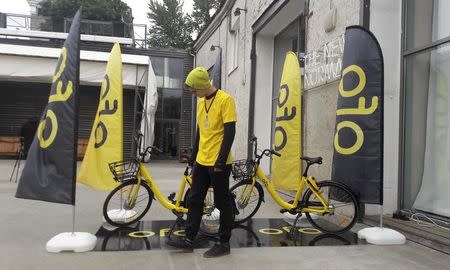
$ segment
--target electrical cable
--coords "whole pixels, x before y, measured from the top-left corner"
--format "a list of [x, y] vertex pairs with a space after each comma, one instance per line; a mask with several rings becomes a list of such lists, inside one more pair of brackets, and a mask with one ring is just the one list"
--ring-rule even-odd
[[401, 212], [405, 212], [409, 214], [409, 220], [414, 221], [420, 226], [425, 227], [437, 227], [444, 230], [450, 231], [450, 222], [442, 221], [444, 220], [439, 220], [439, 223], [442, 223], [448, 226], [448, 227], [437, 224], [437, 222], [432, 218], [423, 213], [419, 212], [414, 212], [413, 210], [409, 209], [403, 209], [399, 211]]

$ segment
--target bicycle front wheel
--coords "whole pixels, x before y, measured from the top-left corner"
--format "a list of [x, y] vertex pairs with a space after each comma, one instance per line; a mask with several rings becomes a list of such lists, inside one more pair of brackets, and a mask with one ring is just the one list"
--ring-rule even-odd
[[124, 227], [134, 223], [138, 221], [146, 214], [150, 207], [153, 199], [153, 193], [148, 185], [143, 181], [141, 181], [139, 186], [137, 179], [130, 180], [121, 184], [108, 194], [103, 206], [103, 214], [106, 221], [113, 226]]
[[[358, 208], [357, 199], [348, 187], [340, 183], [331, 181], [323, 181], [318, 183], [319, 191], [323, 199], [328, 202], [329, 210], [323, 214], [306, 212], [305, 214], [312, 225], [323, 232], [336, 234], [345, 232], [352, 228], [357, 218]], [[318, 210], [322, 210], [324, 207], [316, 195], [312, 191], [311, 189], [308, 189], [303, 198], [306, 207]]]
[[235, 217], [234, 221], [237, 225], [245, 222], [253, 217], [256, 213], [261, 205], [263, 198], [264, 193], [261, 185], [257, 181], [252, 189], [252, 181], [246, 180], [247, 181], [242, 181], [231, 187], [230, 191], [233, 199], [234, 199], [236, 208], [235, 211]]

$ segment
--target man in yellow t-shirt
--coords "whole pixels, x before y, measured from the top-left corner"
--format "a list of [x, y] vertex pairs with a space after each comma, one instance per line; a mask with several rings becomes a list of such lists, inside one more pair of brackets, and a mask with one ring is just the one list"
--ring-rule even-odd
[[229, 188], [229, 181], [232, 159], [230, 155], [230, 151], [235, 135], [236, 111], [233, 98], [223, 90], [217, 89], [212, 84], [205, 68], [199, 67], [191, 71], [186, 78], [185, 84], [195, 96], [199, 98], [197, 109], [197, 133], [190, 164], [193, 168], [193, 181], [188, 200], [188, 212], [185, 232], [186, 236], [182, 238], [169, 239], [166, 244], [189, 250], [194, 249], [194, 240], [198, 232], [203, 211], [204, 200], [210, 185], [214, 190], [215, 206], [220, 210], [220, 226], [219, 230], [220, 242], [214, 245], [211, 249], [204, 253], [204, 257], [215, 257], [225, 255], [230, 253], [229, 241], [233, 224], [233, 203]]

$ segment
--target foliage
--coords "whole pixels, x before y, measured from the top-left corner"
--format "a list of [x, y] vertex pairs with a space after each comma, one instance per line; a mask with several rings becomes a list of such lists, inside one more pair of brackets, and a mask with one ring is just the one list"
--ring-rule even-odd
[[191, 36], [192, 30], [192, 25], [190, 16], [184, 14], [182, 9], [183, 5], [183, 1], [175, 0], [164, 0], [160, 1], [156, 0], [150, 0], [148, 5], [149, 7], [149, 12], [147, 15], [152, 25], [150, 26], [148, 44], [153, 47], [174, 48], [180, 48], [184, 49], [190, 47], [192, 44], [193, 40]]
[[193, 27], [197, 34], [201, 33], [204, 29], [210, 22], [212, 18], [211, 13], [217, 11], [225, 2], [225, 0], [194, 0], [193, 11], [191, 16], [192, 20]]
[[82, 18], [86, 19], [104, 21], [121, 21], [122, 16], [126, 22], [131, 22], [131, 10], [128, 5], [120, 0], [94, 0], [96, 1], [88, 0], [45, 0], [40, 3], [39, 15], [47, 16], [55, 18], [72, 18], [80, 6], [83, 6]]
[[[37, 10], [39, 15], [48, 17], [40, 26], [41, 30], [46, 31], [65, 32], [67, 25], [64, 18], [72, 18], [81, 5], [83, 7], [82, 14], [82, 19], [111, 22], [117, 24], [121, 24], [121, 22], [132, 23], [132, 15], [131, 10], [128, 5], [120, 0], [45, 0], [40, 3], [40, 8]], [[109, 25], [103, 25], [98, 23], [91, 26], [83, 25], [81, 31], [86, 34], [110, 35], [129, 36], [132, 30], [125, 31], [125, 27], [118, 25], [113, 26]]]

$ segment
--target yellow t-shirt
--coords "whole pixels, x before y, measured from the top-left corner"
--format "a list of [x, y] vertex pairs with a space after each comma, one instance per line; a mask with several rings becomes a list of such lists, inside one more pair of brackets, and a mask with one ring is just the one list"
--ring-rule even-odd
[[[217, 90], [215, 97], [208, 99], [204, 97], [199, 99], [197, 106], [197, 121], [200, 135], [198, 152], [196, 162], [205, 166], [214, 166], [215, 163], [218, 157], [224, 136], [224, 123], [235, 122], [237, 121], [235, 103], [232, 97], [222, 90]], [[232, 164], [232, 158], [229, 153], [227, 160], [227, 164]]]

